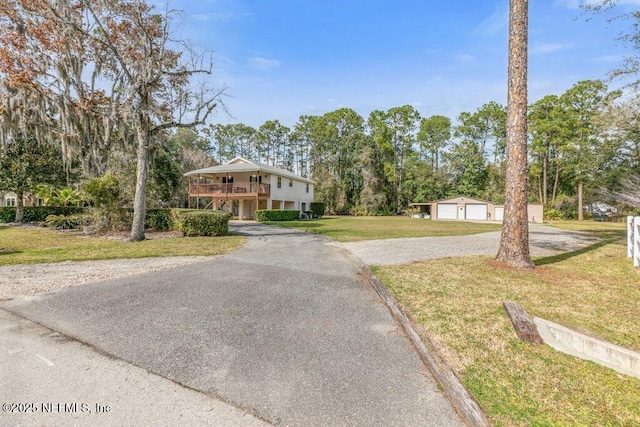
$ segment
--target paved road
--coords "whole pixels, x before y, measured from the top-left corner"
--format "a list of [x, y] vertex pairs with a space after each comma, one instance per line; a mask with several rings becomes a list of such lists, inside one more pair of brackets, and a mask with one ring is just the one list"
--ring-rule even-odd
[[[405, 238], [373, 240], [338, 244], [352, 253], [368, 265], [388, 265], [403, 264], [427, 259], [462, 256], [481, 255], [496, 255], [499, 247], [501, 231], [471, 235], [438, 237]], [[579, 249], [587, 245], [595, 243], [598, 239], [589, 235], [536, 224], [530, 224], [530, 251], [533, 256], [545, 256]]]
[[460, 425], [459, 420], [376, 294], [362, 279], [358, 266], [343, 250], [320, 237], [296, 231], [250, 223], [232, 226], [251, 237], [245, 247], [234, 253], [208, 262], [68, 289], [39, 296], [3, 302], [0, 306], [89, 344], [109, 354], [193, 389], [221, 399], [267, 422], [288, 425]]
[[78, 425], [123, 426], [165, 425], [180, 426], [214, 425], [223, 426], [264, 426], [269, 424], [233, 406], [199, 392], [181, 386], [171, 381], [125, 362], [100, 354], [90, 347], [0, 309], [0, 403], [14, 405], [0, 410], [0, 426], [61, 426]]

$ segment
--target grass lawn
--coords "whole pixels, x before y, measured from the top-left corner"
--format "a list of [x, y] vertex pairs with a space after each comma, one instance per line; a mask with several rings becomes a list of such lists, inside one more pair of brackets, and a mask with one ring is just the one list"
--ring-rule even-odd
[[572, 230], [592, 232], [605, 240], [573, 253], [535, 259], [537, 267], [534, 271], [518, 271], [504, 267], [485, 257], [473, 257], [438, 259], [401, 266], [375, 267], [375, 273], [400, 301], [429, 332], [445, 358], [477, 399], [496, 425], [640, 425], [640, 379], [623, 375], [593, 363], [560, 353], [547, 346], [537, 346], [519, 341], [501, 305], [505, 300], [520, 302], [530, 314], [550, 320], [640, 352], [640, 269], [634, 269], [631, 260], [626, 257], [626, 239], [625, 224], [583, 222], [554, 222], [554, 226]]
[[474, 234], [500, 230], [502, 225], [495, 223], [479, 223], [456, 221], [436, 221], [421, 219], [416, 219], [400, 216], [360, 217], [342, 216], [327, 216], [319, 219], [290, 221], [264, 222], [267, 224], [299, 229], [305, 231], [324, 235], [341, 242], [349, 242], [366, 240], [411, 237], [448, 236]]
[[53, 262], [71, 260], [76, 261], [110, 259], [174, 256], [205, 255], [218, 255], [232, 252], [244, 244], [246, 238], [239, 236], [209, 237], [169, 238], [146, 240], [141, 242], [131, 243], [99, 237], [86, 237], [74, 233], [57, 231], [44, 228], [26, 227], [14, 227], [0, 224], [0, 265]]

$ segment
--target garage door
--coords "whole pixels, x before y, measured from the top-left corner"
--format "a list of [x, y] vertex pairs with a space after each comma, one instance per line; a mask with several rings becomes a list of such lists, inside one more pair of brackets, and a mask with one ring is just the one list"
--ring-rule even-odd
[[437, 219], [457, 219], [457, 204], [437, 204]]
[[466, 214], [465, 216], [467, 220], [487, 220], [487, 204], [466, 204]]
[[504, 207], [496, 207], [495, 210], [495, 216], [494, 220], [497, 221], [503, 221], [504, 215]]

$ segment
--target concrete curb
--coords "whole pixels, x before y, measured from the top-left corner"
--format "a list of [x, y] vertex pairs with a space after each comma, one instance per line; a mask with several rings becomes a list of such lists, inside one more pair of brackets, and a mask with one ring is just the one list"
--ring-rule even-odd
[[[465, 424], [471, 426], [492, 426], [491, 421], [482, 409], [477, 401], [451, 369], [438, 354], [436, 350], [429, 340], [428, 332], [414, 321], [406, 310], [397, 301], [367, 265], [360, 262], [360, 268], [364, 276], [387, 306], [392, 315], [400, 325], [415, 348], [422, 361], [436, 380], [442, 387], [447, 398]], [[426, 345], [416, 330], [416, 328], [420, 329], [427, 341]]]
[[534, 317], [534, 321], [545, 343], [556, 350], [582, 359], [589, 360], [627, 375], [640, 378], [640, 353], [631, 350], [608, 342], [585, 335], [564, 326], [538, 317]]

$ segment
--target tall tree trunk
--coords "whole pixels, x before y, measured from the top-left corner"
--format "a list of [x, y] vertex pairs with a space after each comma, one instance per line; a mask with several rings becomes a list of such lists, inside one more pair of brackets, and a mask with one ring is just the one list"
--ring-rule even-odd
[[496, 259], [509, 265], [520, 268], [535, 268], [530, 256], [527, 203], [528, 199], [527, 181], [528, 177], [527, 152], [527, 58], [528, 26], [528, 0], [510, 0], [508, 87], [506, 140], [507, 156], [506, 165], [505, 210], [500, 247]]
[[548, 150], [548, 143], [545, 143], [545, 151], [543, 154], [543, 194], [542, 201], [544, 206], [548, 205], [547, 204], [548, 198], [548, 161], [549, 157]]
[[137, 159], [136, 182], [134, 201], [134, 212], [131, 232], [130, 241], [141, 241], [145, 239], [146, 196], [148, 172], [150, 136], [149, 123], [147, 117], [140, 117], [141, 123], [138, 127], [137, 136], [138, 143], [137, 150]]
[[578, 186], [578, 219], [579, 221], [583, 221], [584, 217], [583, 212], [583, 184], [581, 181]]
[[16, 190], [16, 209], [15, 222], [19, 223], [23, 222], [24, 214], [24, 202], [23, 200], [24, 194], [22, 190]]
[[559, 183], [559, 178], [560, 168], [558, 165], [556, 168], [555, 175], [553, 191], [552, 196], [552, 205], [554, 205], [555, 207], [555, 202], [556, 198], [558, 185]]
[[542, 186], [542, 179], [539, 175], [538, 177], [538, 184], [539, 200], [543, 201], [542, 200], [544, 199], [543, 195]]

